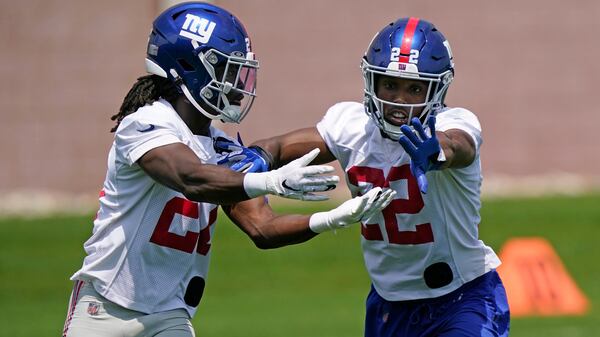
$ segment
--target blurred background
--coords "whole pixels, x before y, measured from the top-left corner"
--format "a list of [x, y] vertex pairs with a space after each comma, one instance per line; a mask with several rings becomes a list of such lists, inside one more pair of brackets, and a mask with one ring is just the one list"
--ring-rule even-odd
[[[597, 37], [600, 32], [600, 2], [590, 0], [560, 1], [516, 1], [489, 2], [464, 0], [448, 2], [418, 1], [292, 1], [260, 0], [242, 1], [216, 0], [215, 3], [228, 9], [242, 20], [252, 39], [254, 50], [260, 62], [258, 97], [251, 112], [241, 125], [217, 124], [230, 133], [241, 132], [247, 142], [317, 123], [331, 105], [342, 100], [361, 101], [362, 79], [358, 65], [371, 37], [386, 24], [400, 17], [417, 16], [433, 22], [451, 43], [456, 65], [456, 76], [447, 96], [448, 105], [468, 108], [479, 116], [484, 132], [483, 161], [485, 177], [484, 193], [537, 193], [546, 191], [571, 193], [600, 186], [600, 161], [595, 132], [600, 122], [595, 93], [600, 72], [600, 63], [595, 60], [600, 48]], [[107, 153], [112, 141], [110, 116], [117, 111], [126, 93], [138, 77], [144, 74], [145, 47], [153, 18], [173, 1], [149, 1], [1, 0], [0, 5], [0, 75], [3, 80], [0, 84], [0, 148], [4, 158], [0, 163], [0, 208], [32, 207], [67, 199], [69, 207], [79, 207], [77, 196], [94, 200], [105, 175]]]
[[[241, 125], [214, 124], [232, 135], [239, 131], [247, 142], [316, 124], [330, 106], [339, 101], [362, 101], [362, 79], [358, 64], [373, 35], [398, 17], [417, 16], [434, 23], [451, 43], [457, 72], [446, 101], [450, 106], [461, 106], [477, 113], [483, 128], [484, 198], [500, 198], [510, 205], [524, 203], [522, 196], [539, 196], [553, 201], [539, 207], [539, 214], [550, 218], [533, 220], [527, 211], [519, 218], [501, 213], [512, 209], [502, 201], [489, 207], [490, 222], [508, 230], [490, 238], [496, 250], [511, 233], [528, 235], [544, 233], [551, 221], [560, 255], [576, 261], [599, 253], [592, 240], [600, 223], [599, 213], [600, 161], [596, 131], [600, 123], [596, 93], [600, 64], [595, 60], [600, 50], [600, 2], [592, 0], [477, 1], [473, 0], [438, 1], [248, 0], [215, 0], [215, 4], [224, 7], [240, 18], [250, 35], [260, 63], [258, 97], [253, 108]], [[40, 222], [22, 217], [51, 212], [93, 214], [106, 169], [106, 157], [112, 141], [110, 116], [117, 112], [124, 96], [138, 77], [143, 75], [146, 44], [153, 18], [175, 1], [148, 0], [144, 1], [0, 0], [0, 111], [2, 118], [0, 125], [0, 226], [0, 254], [6, 257], [0, 261], [0, 308], [10, 308], [8, 276], [28, 277], [35, 284], [38, 273], [17, 274], [21, 264], [11, 259], [18, 254], [26, 266], [32, 257], [22, 252], [41, 227]], [[90, 217], [72, 219], [67, 216], [45, 225], [64, 229], [65, 234], [52, 243], [63, 242], [70, 254], [56, 254], [56, 261], [71, 260], [53, 288], [39, 289], [37, 295], [58, 291], [58, 317], [68, 294], [68, 275], [77, 268], [83, 255], [81, 245], [91, 231]], [[304, 259], [304, 246], [254, 257], [274, 266]], [[577, 279], [585, 284], [595, 285], [599, 272], [575, 265]], [[577, 231], [588, 244], [578, 241], [566, 229], [581, 222], [588, 225]], [[215, 335], [226, 335], [227, 321], [208, 325]], [[355, 278], [361, 285], [357, 298], [359, 314], [366, 276], [360, 273]], [[352, 256], [360, 267], [360, 254], [356, 242], [352, 242]], [[570, 210], [564, 218], [551, 212], [567, 204]], [[24, 228], [19, 242], [6, 227]], [[257, 252], [225, 257], [235, 263]], [[216, 268], [217, 280], [235, 277]], [[350, 195], [343, 186], [335, 192], [340, 199]], [[597, 286], [583, 290], [600, 299]], [[585, 199], [554, 199], [557, 194], [573, 198], [586, 195]], [[74, 234], [68, 224], [82, 223]], [[332, 304], [346, 303], [342, 293]], [[362, 317], [349, 316], [360, 327]], [[584, 204], [588, 207], [580, 212], [573, 207]], [[216, 289], [215, 296], [231, 296]], [[567, 322], [565, 331], [579, 323]], [[559, 238], [572, 239], [562, 246]], [[523, 227], [533, 222], [540, 227]], [[572, 336], [590, 336], [577, 332]], [[17, 328], [10, 335], [19, 336]], [[592, 214], [582, 221], [585, 212]]]

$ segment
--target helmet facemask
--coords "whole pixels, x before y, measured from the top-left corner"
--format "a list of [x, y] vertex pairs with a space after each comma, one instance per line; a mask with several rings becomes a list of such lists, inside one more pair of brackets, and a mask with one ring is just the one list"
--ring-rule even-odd
[[[387, 68], [372, 66], [364, 58], [361, 65], [364, 82], [364, 102], [366, 112], [385, 135], [394, 140], [398, 140], [402, 134], [400, 127], [392, 124], [385, 120], [384, 115], [384, 105], [387, 105], [400, 108], [408, 113], [407, 125], [411, 126], [411, 121], [413, 117], [418, 117], [424, 125], [426, 124], [430, 114], [436, 114], [443, 106], [444, 98], [453, 76], [451, 70], [447, 70], [441, 74], [433, 74], [418, 72], [416, 65], [394, 62], [390, 62]], [[398, 103], [385, 100], [377, 96], [376, 87], [376, 76], [387, 76], [426, 82], [427, 87], [427, 91], [424, 102], [413, 104]], [[422, 109], [421, 113], [417, 116], [416, 111]]]
[[200, 89], [199, 95], [202, 100], [214, 110], [220, 113], [220, 119], [226, 122], [240, 123], [242, 119], [246, 116], [251, 107], [256, 96], [256, 76], [259, 62], [254, 59], [254, 53], [248, 52], [245, 58], [242, 52], [233, 52], [232, 55], [227, 55], [217, 50], [212, 49], [204, 53], [200, 53], [199, 56], [201, 61], [211, 78], [210, 82]]
[[[205, 70], [212, 80], [196, 93], [190, 92], [182, 80], [180, 86], [187, 99], [204, 115], [211, 119], [219, 119], [225, 122], [240, 123], [249, 111], [256, 96], [256, 74], [259, 66], [258, 61], [254, 59], [254, 53], [248, 52], [245, 57], [242, 52], [233, 52], [231, 56], [214, 49], [204, 52], [200, 52], [198, 56]], [[199, 103], [197, 98], [217, 113], [216, 115], [203, 108]]]

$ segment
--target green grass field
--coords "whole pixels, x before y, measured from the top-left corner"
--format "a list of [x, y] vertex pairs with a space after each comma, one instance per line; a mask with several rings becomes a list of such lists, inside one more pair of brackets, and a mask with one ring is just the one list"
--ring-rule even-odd
[[[213, 243], [211, 269], [201, 306], [194, 320], [197, 335], [205, 337], [220, 336], [266, 337], [270, 336], [343, 337], [362, 336], [364, 303], [369, 286], [360, 251], [358, 228], [324, 234], [305, 244], [268, 251], [260, 251], [221, 214]], [[69, 276], [80, 266], [83, 255], [82, 244], [90, 234], [92, 214], [85, 216], [58, 216], [34, 219], [0, 218], [0, 336], [57, 336], [61, 333], [71, 286]], [[497, 251], [509, 237], [526, 236], [543, 236], [551, 242], [571, 274], [592, 303], [592, 310], [585, 317], [525, 318], [512, 320], [511, 337], [551, 337], [600, 336], [600, 267], [596, 259], [600, 256], [600, 194], [577, 197], [553, 197], [530, 199], [508, 199], [486, 200], [482, 210], [481, 237]], [[305, 208], [277, 207], [280, 212], [311, 212], [309, 203], [297, 203]], [[318, 203], [317, 209], [326, 208], [326, 204]]]

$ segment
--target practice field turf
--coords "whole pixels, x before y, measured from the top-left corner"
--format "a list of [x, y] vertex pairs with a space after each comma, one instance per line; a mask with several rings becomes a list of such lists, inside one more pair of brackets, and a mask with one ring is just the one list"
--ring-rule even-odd
[[[362, 335], [365, 297], [370, 286], [360, 253], [358, 228], [324, 234], [305, 244], [268, 251], [257, 250], [248, 238], [220, 214], [212, 249], [212, 262], [206, 290], [194, 323], [198, 336], [206, 337], [253, 336], [357, 337]], [[0, 336], [59, 336], [62, 330], [71, 284], [68, 278], [80, 265], [83, 256], [82, 243], [90, 235], [92, 214], [85, 216], [58, 216], [36, 219], [0, 218]], [[554, 246], [569, 272], [592, 303], [591, 311], [584, 317], [539, 318], [513, 319], [511, 333], [515, 337], [551, 337], [600, 336], [600, 266], [598, 262], [600, 255], [600, 194], [580, 197], [560, 197], [486, 200], [482, 210], [481, 237], [497, 250], [510, 237], [544, 236]], [[276, 207], [280, 211], [311, 212], [310, 206], [323, 210], [328, 204], [297, 203], [305, 208]]]

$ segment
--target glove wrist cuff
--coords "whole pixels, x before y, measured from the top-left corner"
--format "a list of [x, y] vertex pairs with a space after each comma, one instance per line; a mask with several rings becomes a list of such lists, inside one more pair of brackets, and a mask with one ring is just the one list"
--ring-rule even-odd
[[255, 149], [258, 153], [266, 162], [268, 166], [267, 171], [273, 169], [274, 167], [274, 159], [271, 153], [267, 151], [261, 147], [257, 145], [253, 145], [249, 147], [251, 149]]
[[322, 233], [326, 231], [332, 230], [332, 229], [329, 223], [329, 216], [328, 212], [320, 212], [312, 214], [309, 220], [309, 226], [312, 231], [316, 233]]
[[440, 145], [440, 149], [438, 153], [430, 158], [429, 168], [427, 169], [432, 170], [438, 170], [442, 167], [441, 166], [445, 164], [446, 158], [445, 154], [443, 150]]
[[246, 173], [244, 177], [243, 183], [244, 189], [249, 198], [253, 198], [264, 195], [269, 193], [267, 186], [268, 173]]

